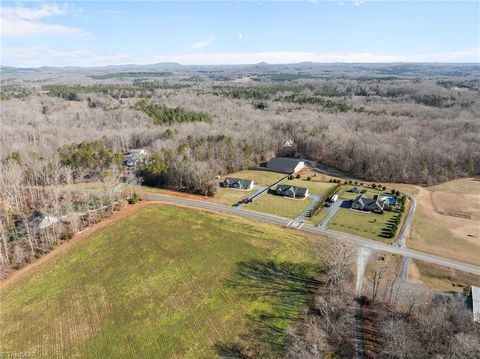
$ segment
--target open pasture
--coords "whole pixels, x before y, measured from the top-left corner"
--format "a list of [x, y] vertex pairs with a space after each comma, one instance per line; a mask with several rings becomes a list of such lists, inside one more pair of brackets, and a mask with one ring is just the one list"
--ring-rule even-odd
[[255, 352], [265, 357], [281, 357], [286, 329], [297, 320], [302, 309], [308, 304], [317, 285], [319, 258], [314, 257], [312, 248], [318, 240], [292, 231], [268, 225], [172, 205], [151, 205], [124, 219], [99, 230], [73, 248], [36, 267], [0, 292], [1, 314], [0, 340], [2, 352], [26, 352], [41, 358], [205, 358]]

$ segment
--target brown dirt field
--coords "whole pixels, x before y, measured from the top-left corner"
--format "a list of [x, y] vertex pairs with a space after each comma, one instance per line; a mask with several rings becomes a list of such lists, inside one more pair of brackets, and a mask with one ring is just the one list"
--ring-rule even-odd
[[435, 191], [432, 194], [432, 202], [437, 212], [441, 214], [460, 217], [470, 219], [478, 219], [480, 210], [480, 202], [477, 195], [469, 195], [463, 194], [463, 195], [445, 192]]
[[480, 265], [480, 222], [475, 220], [443, 215], [436, 211], [432, 201], [432, 193], [430, 190], [421, 188], [417, 196], [417, 209], [413, 223], [411, 234], [407, 239], [407, 247], [442, 256], [474, 264]]
[[423, 284], [422, 280], [421, 279], [421, 274], [416, 264], [412, 261], [410, 264], [409, 276], [408, 280], [410, 283], [417, 284]]
[[90, 236], [94, 232], [111, 224], [134, 213], [148, 205], [149, 205], [153, 202], [143, 201], [135, 205], [125, 205], [120, 211], [116, 212], [106, 219], [79, 233], [69, 240], [64, 242], [56, 248], [41, 257], [35, 261], [20, 269], [11, 273], [4, 279], [0, 280], [0, 291], [5, 289], [13, 284], [27, 273], [35, 269], [40, 265], [61, 254], [69, 250]]

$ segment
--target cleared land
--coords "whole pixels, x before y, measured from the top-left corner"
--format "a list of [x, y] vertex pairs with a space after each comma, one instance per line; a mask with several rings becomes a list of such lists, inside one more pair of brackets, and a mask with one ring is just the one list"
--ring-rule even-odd
[[[474, 264], [480, 265], [480, 220], [473, 219], [480, 215], [479, 211], [475, 209], [477, 205], [476, 200], [480, 191], [480, 181], [476, 179], [463, 179], [445, 183], [441, 185], [428, 188], [417, 187], [417, 208], [412, 226], [411, 235], [407, 237], [407, 247]], [[465, 204], [462, 208], [467, 208], [470, 212], [472, 219], [438, 213], [437, 207], [446, 208], [461, 206], [463, 202]], [[437, 196], [434, 203], [431, 196]]]
[[480, 286], [480, 278], [476, 275], [455, 270], [417, 260], [412, 260], [410, 271], [410, 280], [414, 283], [421, 283], [429, 287], [437, 290], [446, 291], [463, 292], [472, 285]]
[[0, 293], [2, 303], [0, 339], [3, 352], [33, 352], [37, 358], [162, 358], [169, 357], [208, 358], [235, 353], [244, 348], [256, 351], [264, 357], [281, 357], [285, 331], [297, 318], [303, 307], [311, 300], [313, 279], [318, 270], [312, 248], [318, 240], [270, 225], [256, 224], [236, 218], [171, 205], [152, 205], [121, 221], [99, 230], [90, 237], [69, 250], [34, 268]]

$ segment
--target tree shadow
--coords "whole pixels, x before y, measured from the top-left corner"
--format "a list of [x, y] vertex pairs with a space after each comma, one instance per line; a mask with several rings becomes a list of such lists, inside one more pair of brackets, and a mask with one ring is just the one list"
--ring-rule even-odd
[[215, 344], [215, 350], [220, 357], [229, 358], [273, 358], [281, 356], [283, 350], [286, 331], [289, 325], [299, 320], [303, 309], [312, 305], [314, 294], [323, 283], [313, 277], [321, 272], [321, 268], [310, 264], [272, 261], [253, 260], [238, 263], [233, 279], [228, 280], [228, 286], [236, 289], [243, 295], [267, 305], [261, 305], [246, 315], [247, 332], [240, 336], [233, 342]]

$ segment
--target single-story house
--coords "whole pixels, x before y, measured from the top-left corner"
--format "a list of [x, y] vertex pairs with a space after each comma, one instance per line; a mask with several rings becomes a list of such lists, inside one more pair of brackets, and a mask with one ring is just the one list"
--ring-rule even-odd
[[383, 213], [384, 206], [386, 202], [385, 200], [378, 199], [378, 196], [374, 196], [374, 198], [369, 198], [362, 196], [364, 195], [360, 195], [355, 198], [355, 199], [352, 204], [352, 209], [354, 209], [374, 212], [379, 213]]
[[305, 167], [305, 163], [301, 160], [289, 158], [282, 158], [276, 157], [278, 158], [274, 158], [267, 162], [266, 168], [272, 171], [284, 173], [291, 174], [298, 172]]
[[225, 187], [239, 189], [249, 190], [253, 189], [254, 185], [255, 185], [253, 180], [234, 178], [225, 178], [223, 182], [222, 181], [222, 186]]
[[306, 188], [288, 185], [278, 185], [275, 191], [276, 195], [287, 196], [293, 198], [306, 198], [309, 194], [309, 190]]

